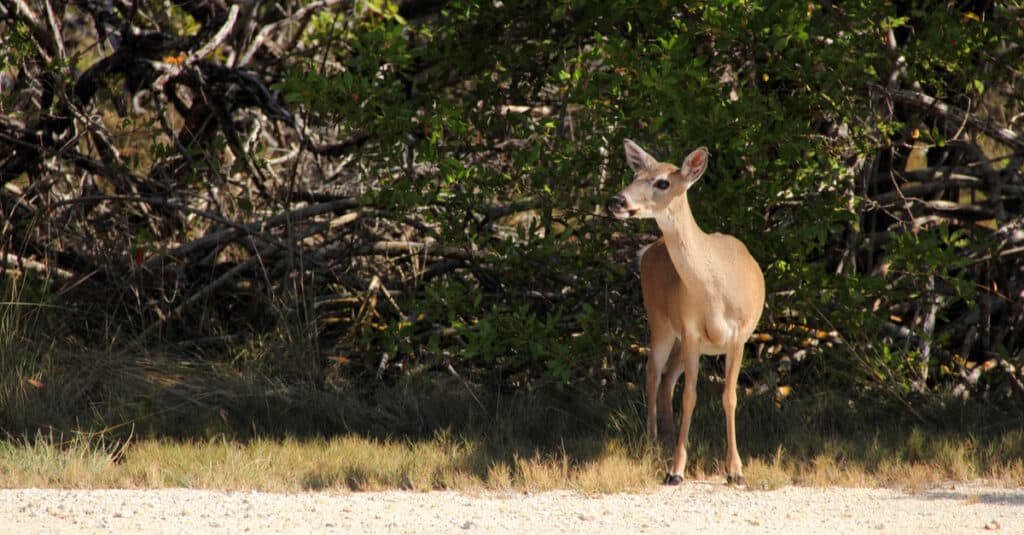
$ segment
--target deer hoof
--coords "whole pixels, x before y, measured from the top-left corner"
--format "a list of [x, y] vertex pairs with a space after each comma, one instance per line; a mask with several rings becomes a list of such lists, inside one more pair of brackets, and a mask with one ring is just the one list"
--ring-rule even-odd
[[746, 486], [745, 478], [741, 475], [736, 476], [728, 475], [727, 478], [727, 484], [731, 486], [735, 485], [736, 486]]
[[682, 475], [674, 474], [667, 474], [664, 481], [664, 485], [675, 486], [682, 484], [683, 479]]

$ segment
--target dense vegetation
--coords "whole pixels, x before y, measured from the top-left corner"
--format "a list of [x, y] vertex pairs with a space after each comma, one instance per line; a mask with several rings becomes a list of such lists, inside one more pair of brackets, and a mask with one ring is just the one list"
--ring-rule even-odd
[[[330, 406], [338, 396], [357, 398], [421, 380], [477, 404], [484, 393], [629, 391], [640, 375], [646, 337], [633, 254], [658, 234], [652, 223], [616, 223], [603, 214], [604, 201], [631, 179], [620, 148], [628, 136], [664, 160], [677, 161], [698, 144], [711, 148], [710, 170], [690, 197], [702, 228], [740, 236], [765, 270], [769, 296], [762, 324], [749, 346], [741, 384], [747, 395], [792, 399], [828, 393], [894, 405], [927, 420], [926, 407], [958, 396], [1017, 411], [1024, 399], [1024, 157], [1023, 9], [1017, 0], [932, 3], [912, 1], [790, 2], [786, 1], [656, 2], [410, 0], [394, 2], [4, 1], [0, 5], [0, 379], [0, 426], [6, 433], [175, 421], [222, 421], [244, 430], [261, 409], [293, 421], [294, 407]], [[710, 359], [702, 366], [713, 377], [721, 363]]]

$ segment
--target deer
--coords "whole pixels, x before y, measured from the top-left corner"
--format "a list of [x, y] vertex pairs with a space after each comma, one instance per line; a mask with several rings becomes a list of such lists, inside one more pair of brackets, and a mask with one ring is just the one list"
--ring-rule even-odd
[[640, 276], [643, 300], [650, 331], [650, 349], [645, 369], [648, 440], [657, 448], [659, 427], [666, 452], [672, 448], [673, 413], [672, 402], [676, 384], [681, 374], [684, 378], [680, 429], [664, 484], [681, 485], [686, 464], [688, 435], [697, 395], [696, 390], [700, 355], [725, 355], [725, 378], [722, 399], [725, 416], [727, 447], [727, 485], [745, 485], [742, 463], [736, 443], [735, 414], [737, 403], [737, 383], [745, 344], [757, 326], [765, 303], [765, 281], [760, 266], [740, 240], [730, 235], [718, 233], [707, 234], [696, 223], [686, 193], [702, 176], [707, 168], [710, 153], [706, 147], [697, 148], [686, 157], [681, 167], [656, 160], [632, 140], [624, 141], [626, 161], [635, 174], [631, 183], [607, 202], [606, 209], [615, 219], [654, 218], [663, 236], [640, 252]]

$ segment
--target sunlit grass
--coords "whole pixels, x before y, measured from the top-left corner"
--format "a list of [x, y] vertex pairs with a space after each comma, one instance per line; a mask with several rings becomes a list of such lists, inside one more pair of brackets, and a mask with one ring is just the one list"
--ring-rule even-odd
[[[594, 437], [546, 451], [501, 446], [484, 438], [460, 438], [447, 431], [424, 438], [379, 438], [348, 434], [325, 438], [260, 438], [244, 441], [217, 439], [199, 441], [148, 439], [126, 443], [104, 442], [83, 435], [66, 441], [45, 435], [0, 444], [0, 487], [121, 488], [159, 488], [176, 487], [230, 490], [258, 490], [271, 492], [404, 490], [523, 491], [570, 489], [588, 493], [635, 492], [657, 487], [664, 463], [635, 445], [610, 437]], [[1024, 463], [1017, 453], [1024, 443], [1024, 431], [1010, 432], [994, 443], [914, 429], [903, 442], [878, 438], [861, 441], [828, 440], [797, 454], [780, 445], [771, 454], [745, 457], [748, 488], [768, 491], [788, 485], [820, 486], [893, 487], [915, 492], [956, 481], [985, 480], [994, 485], [1019, 486], [1024, 483]], [[700, 456], [688, 470], [689, 479], [722, 480], [721, 459]]]
[[440, 436], [425, 441], [382, 440], [351, 435], [325, 439], [259, 439], [244, 443], [222, 440], [193, 442], [148, 439], [133, 446], [119, 462], [113, 462], [110, 449], [78, 439], [63, 444], [43, 437], [18, 445], [6, 442], [0, 450], [0, 487], [120, 488], [188, 488], [285, 492], [332, 490], [365, 491], [395, 489], [419, 491], [453, 489], [464, 491], [577, 489], [586, 492], [630, 491], [651, 487], [655, 482], [653, 465], [647, 459], [633, 457], [614, 442], [594, 459], [578, 462], [565, 455], [493, 460], [483, 453], [481, 444]]
[[[390, 387], [379, 396], [366, 399], [263, 389], [212, 381], [216, 394], [185, 405], [179, 390], [149, 389], [176, 403], [171, 409], [142, 396], [143, 382], [121, 389], [132, 394], [134, 412], [153, 405], [154, 415], [142, 414], [136, 432], [130, 422], [100, 425], [96, 431], [73, 431], [10, 435], [0, 445], [0, 486], [82, 488], [190, 488], [284, 492], [454, 489], [467, 492], [572, 489], [590, 493], [643, 491], [659, 485], [668, 461], [664, 453], [647, 447], [642, 424], [643, 401], [631, 390], [597, 399], [584, 392], [512, 396], [497, 403], [478, 394], [483, 406], [456, 389], [437, 389], [429, 385]], [[906, 414], [873, 410], [854, 411], [845, 403], [818, 399], [792, 400], [779, 407], [770, 397], [742, 399], [736, 425], [749, 489], [770, 490], [788, 485], [886, 487], [918, 491], [954, 481], [986, 480], [995, 485], [1024, 486], [1024, 430], [1000, 417], [985, 417], [986, 407], [965, 407], [955, 419], [937, 413], [932, 424], [912, 423]], [[719, 403], [699, 403], [691, 433], [686, 478], [724, 483], [724, 426]], [[64, 382], [52, 396], [42, 395], [53, 380], [24, 399], [5, 393], [5, 409], [26, 411], [17, 419], [1, 413], [9, 422], [40, 418], [64, 406], [61, 396], [95, 382]], [[135, 374], [120, 370], [117, 377], [178, 377], [164, 373]], [[196, 382], [185, 390], [175, 381], [173, 389], [202, 393]], [[109, 411], [105, 418], [138, 413]], [[713, 392], [702, 392], [701, 399], [714, 399]]]
[[106, 479], [112, 468], [109, 455], [98, 446], [79, 441], [68, 443], [62, 443], [50, 437], [38, 436], [35, 440], [23, 443], [16, 443], [8, 441], [0, 442], [0, 487], [55, 487], [68, 488], [91, 487]]
[[[48, 344], [24, 342], [29, 334], [42, 330], [31, 308], [8, 306], [0, 308], [0, 487], [253, 489], [277, 492], [457, 489], [465, 492], [571, 489], [592, 493], [642, 491], [659, 486], [668, 458], [645, 443], [645, 403], [636, 387], [550, 387], [500, 394], [444, 374], [414, 377], [396, 384], [340, 385], [315, 389], [290, 363], [278, 364], [266, 375], [241, 360], [232, 364], [140, 348], [97, 350], [50, 339]], [[995, 485], [1024, 486], [1024, 434], [1018, 413], [972, 401], [938, 400], [910, 414], [876, 400], [823, 392], [779, 400], [746, 392], [737, 411], [737, 433], [749, 489], [770, 490], [789, 485], [888, 486], [916, 491], [954, 481], [985, 479]], [[690, 440], [686, 478], [724, 483], [725, 436], [719, 384], [701, 380]], [[281, 335], [281, 347], [293, 345], [297, 337]], [[274, 357], [266, 342], [260, 361]]]

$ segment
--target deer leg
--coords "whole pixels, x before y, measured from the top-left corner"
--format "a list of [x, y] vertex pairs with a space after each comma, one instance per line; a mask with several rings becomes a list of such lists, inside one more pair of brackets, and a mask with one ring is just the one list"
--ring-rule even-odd
[[684, 386], [682, 400], [682, 419], [674, 455], [665, 482], [666, 484], [675, 485], [681, 483], [687, 460], [686, 448], [688, 440], [688, 434], [697, 397], [696, 386], [699, 367], [699, 338], [692, 335], [684, 335], [681, 341], [682, 351], [681, 355], [684, 369]]
[[680, 375], [684, 372], [682, 353], [682, 343], [676, 343], [671, 353], [661, 380], [658, 396], [658, 404], [661, 409], [658, 416], [658, 425], [662, 433], [661, 438], [665, 452], [671, 451], [677, 437], [673, 406], [674, 390]]
[[[651, 351], [646, 366], [645, 386], [647, 401], [647, 433], [649, 442], [652, 447], [657, 447], [658, 439], [658, 406], [659, 402], [658, 393], [664, 369], [675, 342], [674, 337], [662, 332], [658, 329], [652, 327], [651, 340]], [[667, 410], [670, 416], [672, 409], [670, 404], [662, 407], [662, 411]]]
[[722, 400], [725, 417], [727, 440], [727, 482], [730, 484], [745, 485], [742, 469], [742, 463], [737, 447], [735, 427], [735, 411], [737, 404], [737, 388], [738, 376], [741, 365], [743, 350], [743, 341], [732, 344], [727, 353], [725, 367], [725, 379]]

